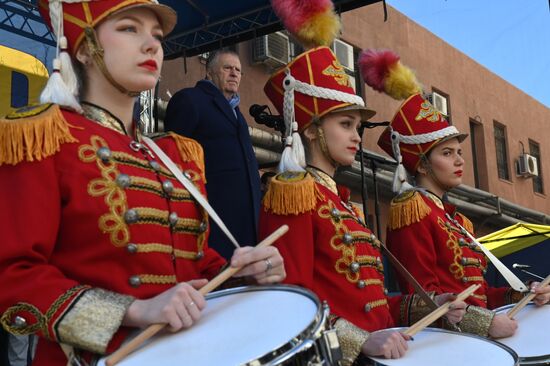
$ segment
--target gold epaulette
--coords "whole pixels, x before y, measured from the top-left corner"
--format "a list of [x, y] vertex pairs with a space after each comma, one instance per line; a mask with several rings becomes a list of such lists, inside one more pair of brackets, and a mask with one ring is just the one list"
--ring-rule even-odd
[[391, 201], [389, 214], [388, 225], [389, 229], [394, 230], [407, 226], [420, 221], [425, 217], [430, 214], [431, 209], [422, 197], [420, 192], [413, 190], [409, 190], [397, 196]]
[[5, 164], [10, 164], [14, 165], [24, 161], [30, 162], [36, 160], [41, 160], [53, 155], [60, 150], [61, 144], [65, 143], [78, 142], [71, 134], [69, 130], [69, 125], [63, 116], [59, 106], [54, 104], [44, 104], [21, 108], [7, 115], [4, 119], [0, 119], [0, 165]]
[[474, 227], [472, 222], [464, 215], [460, 213], [456, 213], [462, 218], [462, 225], [466, 230], [472, 234], [474, 233]]
[[316, 207], [318, 200], [323, 199], [322, 193], [318, 191], [314, 180], [312, 176], [305, 172], [284, 172], [277, 175], [271, 179], [268, 189], [263, 199], [263, 204], [266, 210], [279, 215], [296, 215], [310, 211]]
[[200, 170], [201, 177], [206, 183], [205, 174], [205, 169], [204, 154], [202, 146], [195, 140], [190, 138], [185, 137], [172, 132], [168, 132], [168, 133], [161, 136], [171, 136], [175, 141], [179, 151], [181, 157], [184, 162], [193, 162], [197, 165]]

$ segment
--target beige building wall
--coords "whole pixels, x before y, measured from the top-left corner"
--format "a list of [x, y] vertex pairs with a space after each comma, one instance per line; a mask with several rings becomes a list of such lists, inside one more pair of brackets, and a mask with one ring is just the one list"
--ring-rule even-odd
[[[403, 63], [415, 70], [426, 91], [439, 90], [449, 96], [451, 121], [462, 132], [469, 132], [471, 118], [479, 124], [477, 165], [479, 173], [480, 188], [522, 206], [550, 214], [550, 202], [547, 198], [550, 188], [546, 175], [550, 173], [550, 133], [547, 127], [550, 122], [550, 109], [479, 64], [389, 6], [389, 19], [384, 23], [381, 4], [374, 4], [343, 14], [344, 30], [341, 39], [358, 48], [388, 48], [398, 53]], [[241, 99], [241, 109], [251, 125], [258, 127], [248, 115], [248, 107], [252, 104], [270, 104], [263, 93], [263, 87], [269, 76], [269, 70], [263, 65], [252, 65], [251, 60], [251, 41], [236, 46], [241, 58], [244, 74], [240, 89]], [[165, 90], [169, 90], [174, 93], [181, 88], [191, 86], [204, 76], [204, 67], [197, 56], [186, 60], [188, 73], [184, 74], [184, 60], [180, 59], [165, 62], [159, 95], [166, 100]], [[529, 139], [540, 145], [542, 174], [545, 194], [534, 193], [532, 180], [515, 176], [515, 161], [521, 153], [521, 141], [528, 152]], [[494, 134], [494, 120], [506, 127], [508, 159], [510, 180], [498, 179]], [[366, 86], [365, 93], [368, 106], [377, 111], [374, 121], [391, 120], [400, 103], [385, 95], [373, 91]], [[466, 161], [464, 184], [475, 187], [471, 142], [468, 138], [463, 144], [464, 156]], [[364, 145], [367, 149], [384, 154], [375, 144], [382, 130], [373, 129], [364, 139]], [[381, 208], [382, 218], [387, 213], [387, 198]], [[370, 213], [374, 209], [371, 201]]]

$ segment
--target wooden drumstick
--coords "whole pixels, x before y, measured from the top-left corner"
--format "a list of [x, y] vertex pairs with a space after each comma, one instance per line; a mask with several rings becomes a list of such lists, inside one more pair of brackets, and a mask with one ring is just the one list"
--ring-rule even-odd
[[[451, 302], [447, 302], [442, 305], [420, 320], [403, 332], [405, 335], [413, 336], [428, 326], [451, 310], [450, 308]], [[480, 286], [479, 284], [471, 285], [471, 286], [459, 294], [454, 301], [463, 301], [474, 293]]]
[[[113, 366], [115, 365], [139, 347], [146, 341], [164, 328], [168, 324], [162, 323], [150, 325], [142, 332], [120, 348], [107, 358], [105, 362], [106, 366]], [[216, 288], [243, 268], [241, 267], [228, 267], [199, 290], [200, 293], [204, 296]], [[287, 232], [289, 228], [287, 225], [282, 225], [255, 247], [266, 247], [274, 243], [279, 238]]]
[[[512, 309], [507, 312], [507, 316], [511, 319], [524, 307], [535, 297], [538, 295], [534, 293], [530, 293], [527, 295], [516, 304]], [[550, 275], [549, 275], [541, 282], [539, 286], [545, 286], [549, 284], [550, 284]]]

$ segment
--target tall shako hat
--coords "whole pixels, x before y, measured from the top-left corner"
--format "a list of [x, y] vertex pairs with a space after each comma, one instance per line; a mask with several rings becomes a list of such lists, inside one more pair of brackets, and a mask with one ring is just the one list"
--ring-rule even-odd
[[407, 182], [407, 175], [405, 169], [411, 174], [415, 174], [421, 159], [425, 158], [431, 149], [438, 144], [451, 138], [458, 138], [460, 142], [468, 136], [459, 132], [455, 127], [450, 125], [446, 119], [422, 94], [422, 88], [412, 70], [401, 64], [399, 56], [388, 50], [364, 50], [359, 57], [359, 64], [362, 75], [366, 83], [374, 89], [387, 94], [397, 100], [404, 100], [387, 128], [382, 133], [378, 141], [378, 145], [391, 156], [395, 158], [398, 164], [394, 176], [393, 188], [394, 192], [400, 192], [412, 188]]
[[[41, 103], [57, 103], [80, 112], [81, 108], [77, 100], [78, 92], [78, 83], [71, 60], [70, 55], [74, 56], [83, 40], [95, 39], [94, 27], [114, 13], [136, 7], [146, 7], [156, 14], [165, 35], [169, 33], [175, 26], [177, 18], [175, 11], [167, 6], [159, 4], [157, 0], [39, 0], [39, 10], [46, 23], [55, 35], [57, 40], [56, 57], [53, 62], [53, 71], [45, 88], [42, 92], [40, 99]], [[100, 56], [102, 51], [101, 46], [97, 43], [93, 45]]]
[[287, 65], [273, 74], [264, 87], [265, 93], [285, 120], [287, 135], [285, 139], [285, 145], [278, 171], [303, 171], [306, 165], [304, 149], [299, 133], [308, 127], [313, 121], [335, 110], [350, 109], [360, 110], [365, 121], [376, 113], [365, 108], [365, 100], [355, 94], [347, 74], [327, 45], [331, 44], [340, 31], [340, 22], [331, 0], [272, 0], [272, 6], [284, 25], [307, 50]]

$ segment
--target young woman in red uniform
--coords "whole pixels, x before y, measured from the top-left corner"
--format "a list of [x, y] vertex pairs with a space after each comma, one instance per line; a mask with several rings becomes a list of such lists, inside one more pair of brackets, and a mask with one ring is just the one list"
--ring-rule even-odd
[[[142, 141], [132, 118], [135, 97], [139, 92], [154, 88], [160, 74], [163, 59], [162, 38], [175, 26], [176, 16], [173, 10], [152, 0], [98, 0], [81, 2], [39, 1], [40, 10], [57, 36], [61, 48], [51, 79], [42, 95], [44, 104], [23, 109], [0, 121], [0, 225], [2, 243], [0, 250], [0, 309], [2, 326], [13, 335], [34, 334], [40, 335], [34, 365], [66, 365], [67, 361], [59, 343], [74, 347], [78, 358], [89, 363], [94, 357], [114, 351], [132, 330], [156, 323], [167, 323], [172, 331], [192, 326], [200, 317], [206, 303], [198, 289], [222, 270], [225, 261], [207, 246], [208, 222], [206, 213], [159, 159]], [[244, 266], [239, 275], [254, 277], [258, 283], [280, 282], [285, 275], [282, 259], [276, 248], [244, 248], [236, 250], [231, 266]], [[201, 192], [205, 194], [202, 149], [195, 141], [169, 134], [156, 141]], [[69, 56], [73, 57], [81, 78], [74, 77]]]
[[[284, 117], [288, 133], [279, 167], [280, 173], [272, 178], [264, 198], [260, 219], [260, 233], [263, 238], [274, 228], [284, 224], [289, 225], [289, 232], [275, 244], [284, 257], [288, 283], [303, 286], [315, 292], [321, 300], [329, 304], [333, 322], [337, 330], [344, 357], [343, 364], [351, 364], [361, 355], [397, 358], [406, 354], [408, 337], [399, 332], [385, 329], [400, 324], [407, 325], [426, 313], [427, 308], [414, 296], [388, 298], [384, 283], [384, 271], [380, 250], [380, 243], [366, 226], [360, 214], [349, 201], [349, 191], [337, 185], [333, 178], [337, 167], [351, 165], [361, 144], [358, 129], [362, 121], [371, 117], [375, 112], [366, 109], [363, 99], [355, 94], [345, 71], [329, 48], [321, 46], [312, 48], [297, 57], [268, 80], [264, 90], [276, 108]], [[462, 318], [465, 304], [460, 301], [449, 315], [450, 321], [455, 322]], [[295, 14], [287, 3], [279, 8], [274, 1], [274, 8], [280, 13], [288, 12]], [[435, 299], [439, 302], [449, 299], [450, 295], [441, 295]], [[312, 34], [324, 33], [313, 30]], [[302, 42], [311, 45], [317, 42]]]
[[[511, 336], [515, 331], [518, 324], [504, 314], [495, 316], [491, 309], [510, 303], [516, 302], [524, 296], [510, 288], [495, 288], [488, 286], [483, 276], [488, 263], [482, 252], [468, 237], [465, 230], [473, 235], [473, 225], [466, 217], [458, 212], [445, 198], [447, 191], [461, 184], [465, 164], [462, 154], [461, 142], [468, 136], [461, 133], [444, 118], [421, 94], [421, 89], [412, 72], [400, 63], [399, 57], [390, 51], [379, 51], [368, 50], [361, 55], [360, 66], [366, 82], [376, 90], [385, 92], [396, 99], [406, 99], [400, 107], [387, 130], [382, 133], [377, 144], [400, 163], [395, 174], [394, 190], [401, 193], [392, 200], [388, 219], [387, 242], [389, 248], [426, 290], [437, 293], [452, 292], [459, 293], [475, 282], [482, 287], [467, 300], [469, 316], [476, 314], [478, 326], [475, 333], [496, 338]], [[538, 288], [534, 282], [531, 290], [538, 294], [534, 301], [540, 306], [550, 300], [550, 287]], [[399, 277], [400, 289], [409, 293], [415, 291], [404, 278]], [[415, 187], [407, 184], [405, 170], [415, 178]]]

